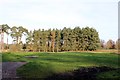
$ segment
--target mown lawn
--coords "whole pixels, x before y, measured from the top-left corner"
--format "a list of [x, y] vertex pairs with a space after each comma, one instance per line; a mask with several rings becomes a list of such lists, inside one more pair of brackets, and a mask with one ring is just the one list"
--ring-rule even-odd
[[[27, 64], [21, 67], [17, 70], [17, 74], [23, 77], [28, 78], [44, 78], [51, 75], [55, 73], [61, 73], [69, 71], [74, 71], [72, 70], [79, 69], [80, 67], [84, 67], [99, 66], [106, 66], [115, 68], [119, 68], [120, 64], [118, 64], [118, 58], [120, 55], [111, 53], [90, 53], [80, 52], [82, 53], [78, 52], [71, 52], [55, 53], [49, 53], [29, 52], [26, 53], [24, 52], [17, 53], [19, 52], [15, 53], [3, 53], [2, 56], [2, 61], [5, 62], [11, 61], [12, 62], [28, 62]], [[29, 58], [25, 56], [39, 56], [36, 58]], [[109, 73], [104, 73], [105, 75]], [[97, 77], [101, 77], [101, 73], [100, 76]], [[110, 74], [109, 75], [110, 77]]]

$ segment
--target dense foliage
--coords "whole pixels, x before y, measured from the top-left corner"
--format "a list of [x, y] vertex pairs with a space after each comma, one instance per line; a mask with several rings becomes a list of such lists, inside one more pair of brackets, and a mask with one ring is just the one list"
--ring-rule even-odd
[[[78, 27], [75, 27], [74, 29], [66, 28], [66, 27], [61, 30], [56, 29], [55, 31], [55, 29], [51, 30], [52, 29], [47, 30], [41, 29], [43, 30], [38, 29], [40, 30], [34, 30], [31, 38], [31, 35], [28, 35], [27, 42], [27, 50], [29, 46], [34, 47], [30, 50], [35, 51], [45, 51], [43, 52], [51, 51], [49, 52], [53, 51], [51, 52], [58, 51], [56, 52], [61, 51], [71, 51], [86, 50], [96, 50], [98, 48], [99, 38], [98, 32], [93, 28], [85, 27], [87, 28], [82, 28], [82, 29]], [[32, 31], [29, 32], [29, 33], [30, 34]]]

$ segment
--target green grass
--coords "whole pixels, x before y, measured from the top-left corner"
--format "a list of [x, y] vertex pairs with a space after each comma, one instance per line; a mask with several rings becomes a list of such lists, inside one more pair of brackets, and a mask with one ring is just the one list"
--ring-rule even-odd
[[[25, 53], [24, 51], [24, 53], [20, 52], [21, 53], [4, 53], [2, 56], [2, 61], [5, 62], [11, 61], [18, 62], [28, 62], [27, 64], [21, 67], [17, 70], [18, 74], [24, 77], [29, 78], [43, 78], [53, 74], [54, 73], [59, 73], [69, 71], [73, 71], [71, 70], [77, 69], [81, 67], [99, 66], [107, 66], [117, 68], [119, 68], [120, 64], [118, 64], [118, 56], [120, 55], [108, 53], [89, 53], [81, 52], [83, 53], [77, 52], [72, 52], [56, 53], [47, 53], [29, 52]], [[38, 56], [38, 58], [27, 58], [24, 56], [33, 56], [31, 55]]]

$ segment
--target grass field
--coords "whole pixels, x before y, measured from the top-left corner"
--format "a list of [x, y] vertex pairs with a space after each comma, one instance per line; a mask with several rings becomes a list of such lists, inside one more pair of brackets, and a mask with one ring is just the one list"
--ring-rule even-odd
[[[69, 71], [74, 71], [72, 70], [78, 69], [82, 67], [86, 67], [99, 66], [106, 66], [115, 68], [119, 68], [120, 64], [118, 64], [118, 58], [120, 55], [111, 53], [94, 53], [80, 52], [82, 53], [78, 52], [71, 52], [55, 53], [49, 53], [29, 52], [26, 53], [24, 52], [17, 53], [19, 52], [15, 53], [6, 53], [2, 54], [2, 61], [5, 62], [28, 62], [27, 64], [21, 67], [17, 70], [17, 73], [21, 76], [27, 78], [44, 78], [53, 74], [54, 73], [61, 73]], [[107, 72], [105, 73], [99, 74], [98, 77], [103, 77], [104, 75], [111, 76], [112, 76], [112, 74], [108, 74]], [[27, 56], [37, 56], [37, 58], [30, 58]], [[109, 73], [115, 73], [117, 76], [114, 77], [118, 77], [118, 73], [117, 75], [116, 71], [111, 72]]]

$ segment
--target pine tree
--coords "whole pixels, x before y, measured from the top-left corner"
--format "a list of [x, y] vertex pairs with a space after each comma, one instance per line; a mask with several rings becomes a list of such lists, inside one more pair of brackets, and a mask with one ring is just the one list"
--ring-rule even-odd
[[81, 35], [81, 31], [80, 27], [75, 27], [73, 30], [73, 38], [74, 42], [73, 40], [74, 44], [73, 42], [74, 46], [74, 49], [75, 51], [80, 50], [81, 46], [81, 37], [82, 39]]
[[63, 35], [61, 35], [62, 39], [62, 51], [68, 51], [68, 46], [69, 48], [68, 43], [68, 36], [69, 34], [66, 27], [63, 28], [65, 29], [63, 29], [61, 34]]
[[60, 51], [61, 44], [60, 40], [61, 42], [61, 37], [60, 30], [56, 29], [55, 36], [55, 44], [57, 53], [59, 51]]
[[33, 51], [33, 32], [31, 31], [29, 32], [28, 32], [26, 40], [27, 49], [30, 51]]
[[54, 52], [55, 46], [55, 30], [53, 29], [50, 34], [51, 47], [52, 51], [53, 52]]

